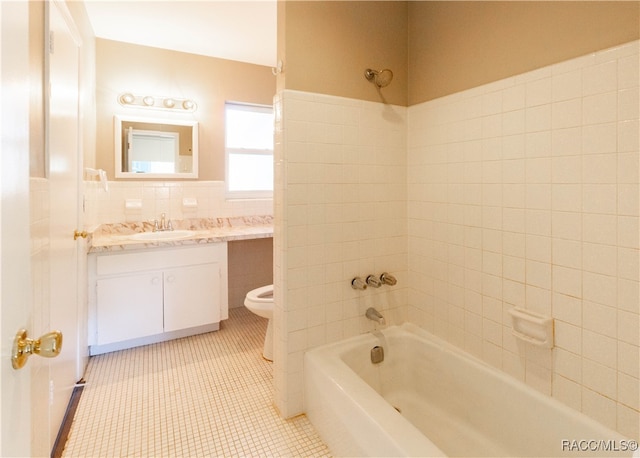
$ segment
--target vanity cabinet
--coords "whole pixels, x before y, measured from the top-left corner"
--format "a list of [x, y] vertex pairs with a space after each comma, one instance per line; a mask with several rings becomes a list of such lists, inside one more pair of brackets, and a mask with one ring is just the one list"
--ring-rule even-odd
[[175, 331], [195, 327], [203, 324], [218, 323], [221, 315], [220, 307], [212, 306], [212, 299], [220, 289], [219, 263], [209, 263], [201, 265], [169, 269], [164, 272], [164, 331]]
[[90, 351], [91, 355], [217, 330], [221, 320], [228, 318], [227, 243], [204, 244], [163, 249], [159, 248], [113, 253], [89, 254], [89, 333]]
[[156, 271], [147, 273], [97, 279], [96, 284], [97, 310], [97, 327], [96, 344], [101, 345], [163, 333], [163, 298], [162, 271]]

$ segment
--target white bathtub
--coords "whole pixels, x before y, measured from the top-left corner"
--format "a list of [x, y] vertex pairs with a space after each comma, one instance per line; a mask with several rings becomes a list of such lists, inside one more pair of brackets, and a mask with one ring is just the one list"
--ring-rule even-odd
[[[361, 335], [344, 341], [314, 349], [306, 353], [304, 361], [304, 390], [306, 414], [335, 456], [631, 456], [634, 443], [580, 413], [504, 374], [411, 324], [386, 328], [382, 333]], [[370, 351], [375, 346], [383, 346], [385, 359], [376, 365], [371, 362]]]

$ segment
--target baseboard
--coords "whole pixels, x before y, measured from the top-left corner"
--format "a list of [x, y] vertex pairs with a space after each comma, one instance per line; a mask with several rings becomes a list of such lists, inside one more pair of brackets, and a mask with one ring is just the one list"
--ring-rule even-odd
[[61, 458], [64, 450], [73, 421], [77, 407], [79, 403], [82, 392], [84, 388], [84, 380], [82, 380], [77, 383], [72, 392], [64, 417], [51, 453], [51, 458]]

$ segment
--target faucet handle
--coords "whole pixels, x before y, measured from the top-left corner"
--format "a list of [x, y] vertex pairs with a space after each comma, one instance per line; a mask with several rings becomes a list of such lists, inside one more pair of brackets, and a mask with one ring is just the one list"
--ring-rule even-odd
[[387, 285], [394, 286], [397, 282], [396, 278], [392, 275], [386, 272], [385, 272], [381, 274], [380, 279], [381, 283]]
[[368, 285], [375, 288], [378, 288], [382, 285], [381, 284], [380, 280], [373, 275], [369, 275], [368, 277], [367, 275], [366, 281], [367, 285]]
[[153, 222], [153, 232], [155, 232], [159, 231], [159, 224], [157, 219], [154, 219]]
[[172, 221], [170, 220], [168, 220], [167, 225], [167, 229], [168, 231], [172, 231], [174, 230], [172, 225]]
[[351, 286], [353, 289], [360, 290], [364, 290], [367, 288], [367, 284], [359, 277], [354, 277], [351, 282]]

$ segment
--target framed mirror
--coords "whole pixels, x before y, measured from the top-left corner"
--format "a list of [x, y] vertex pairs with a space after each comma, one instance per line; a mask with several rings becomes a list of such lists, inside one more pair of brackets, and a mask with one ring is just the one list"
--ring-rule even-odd
[[115, 177], [120, 178], [152, 179], [157, 178], [198, 178], [198, 123], [194, 121], [171, 120], [165, 119], [129, 117], [114, 115]]

